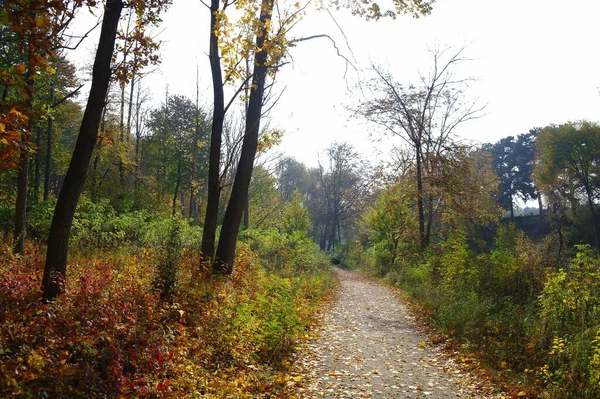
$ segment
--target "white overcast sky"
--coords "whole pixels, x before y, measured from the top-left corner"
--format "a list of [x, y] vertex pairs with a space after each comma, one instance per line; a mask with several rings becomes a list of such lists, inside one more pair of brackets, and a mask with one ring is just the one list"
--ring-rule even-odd
[[[386, 65], [396, 75], [396, 81], [412, 84], [418, 71], [427, 72], [430, 65], [427, 49], [436, 45], [460, 47], [467, 43], [466, 55], [473, 60], [462, 64], [459, 75], [479, 79], [469, 90], [470, 96], [486, 107], [485, 116], [462, 125], [457, 132], [462, 138], [482, 142], [493, 142], [503, 137], [527, 132], [530, 128], [584, 119], [596, 121], [600, 119], [600, 36], [599, 32], [600, 0], [438, 0], [431, 15], [420, 19], [404, 16], [395, 20], [365, 21], [342, 12], [333, 13], [348, 39], [349, 49], [331, 17], [325, 12], [311, 12], [291, 31], [292, 37], [325, 33], [332, 35], [344, 55], [354, 59], [359, 72], [349, 70], [344, 77], [345, 63], [328, 40], [323, 39], [302, 43], [291, 51], [292, 61], [278, 76], [278, 87], [286, 90], [271, 114], [271, 127], [278, 127], [286, 131], [280, 150], [313, 166], [316, 162], [318, 152], [327, 148], [332, 141], [349, 141], [365, 154], [372, 153], [374, 145], [384, 152], [388, 146], [385, 142], [371, 144], [368, 133], [372, 128], [351, 117], [345, 106], [361, 97], [354, 87], [358, 79], [367, 77], [370, 63]], [[158, 98], [162, 98], [166, 84], [170, 93], [195, 97], [196, 69], [198, 64], [206, 105], [210, 107], [211, 97], [207, 51], [209, 12], [198, 0], [176, 0], [164, 19], [161, 50], [163, 59], [159, 72], [146, 80]]]

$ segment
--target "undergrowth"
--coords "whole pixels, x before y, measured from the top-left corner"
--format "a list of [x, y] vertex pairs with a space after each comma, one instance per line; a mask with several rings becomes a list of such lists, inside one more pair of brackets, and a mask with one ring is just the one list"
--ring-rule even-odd
[[[234, 274], [228, 278], [217, 279], [210, 276], [191, 247], [187, 247], [173, 237], [179, 232], [179, 227], [166, 230], [164, 246], [182, 245], [177, 255], [160, 247], [129, 247], [95, 252], [77, 252], [72, 255], [64, 294], [48, 305], [41, 302], [39, 289], [43, 264], [43, 249], [33, 242], [28, 242], [26, 255], [22, 258], [12, 254], [7, 243], [1, 243], [0, 251], [0, 397], [58, 397], [81, 398], [124, 397], [148, 398], [275, 397], [289, 381], [285, 368], [299, 340], [305, 336], [322, 299], [334, 289], [333, 276], [320, 262], [311, 268], [285, 265], [286, 273], [265, 266], [270, 257], [258, 258], [257, 253], [250, 250], [250, 242], [241, 243]], [[170, 285], [168, 295], [162, 295], [157, 279], [167, 279]]]
[[[430, 322], [444, 340], [462, 354], [464, 360], [479, 359], [498, 372], [503, 380], [510, 381], [509, 397], [572, 399], [600, 398], [600, 259], [587, 245], [576, 246], [571, 256], [560, 260], [552, 256], [552, 242], [546, 241], [535, 243], [512, 227], [501, 227], [498, 231], [493, 245], [488, 251], [477, 250], [464, 232], [457, 230], [446, 239], [432, 246], [423, 257], [412, 262], [396, 262], [384, 275], [391, 284], [399, 287], [418, 303], [420, 315]], [[382, 266], [377, 264], [377, 258], [369, 253], [379, 249], [373, 245], [362, 259], [365, 268], [375, 274], [381, 275]], [[416, 259], [409, 253], [405, 259]]]

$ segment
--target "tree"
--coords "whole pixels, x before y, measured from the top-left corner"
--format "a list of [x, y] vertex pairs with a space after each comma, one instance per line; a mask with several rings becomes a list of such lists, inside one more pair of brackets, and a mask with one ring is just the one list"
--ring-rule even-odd
[[535, 145], [535, 140], [540, 129], [532, 129], [527, 133], [518, 135], [517, 137], [509, 136], [502, 139], [493, 145], [488, 144], [483, 147], [491, 153], [492, 158], [495, 171], [500, 178], [499, 194], [499, 202], [505, 209], [509, 210], [511, 219], [514, 219], [514, 208], [513, 203], [515, 195], [525, 201], [538, 198], [538, 194], [533, 181], [532, 174], [534, 165]]
[[[36, 89], [37, 97], [42, 103], [42, 117], [38, 123], [38, 133], [45, 130], [46, 142], [42, 152], [41, 144], [36, 142], [36, 170], [34, 182], [34, 192], [37, 196], [39, 181], [38, 163], [41, 162], [41, 154], [45, 155], [44, 168], [43, 200], [48, 201], [52, 183], [52, 172], [54, 164], [53, 159], [54, 153], [58, 143], [54, 136], [58, 133], [63, 133], [75, 127], [82, 109], [73, 99], [82, 87], [77, 80], [75, 66], [62, 56], [51, 59], [51, 66], [54, 71], [52, 75], [42, 74]], [[38, 139], [42, 138], [43, 134], [38, 134]]]
[[328, 165], [326, 169], [321, 163], [316, 169], [314, 176], [316, 180], [315, 190], [309, 194], [307, 201], [307, 207], [311, 216], [314, 237], [322, 250], [330, 251], [334, 249], [351, 235], [364, 198], [368, 191], [369, 175], [367, 170], [368, 166], [349, 143], [334, 143], [326, 150]]
[[48, 241], [48, 247], [42, 283], [43, 296], [45, 300], [52, 300], [60, 294], [60, 285], [66, 275], [67, 256], [70, 231], [76, 207], [85, 182], [86, 175], [98, 134], [99, 127], [111, 75], [111, 64], [119, 21], [124, 4], [122, 0], [107, 0], [92, 75], [92, 84], [77, 141], [61, 193], [58, 198], [51, 225]]
[[28, 150], [26, 144], [22, 139], [28, 133], [26, 129], [29, 117], [19, 105], [20, 95], [17, 91], [24, 84], [23, 75], [25, 71], [26, 55], [19, 48], [20, 37], [9, 23], [7, 9], [3, 6], [0, 10], [0, 81], [2, 85], [2, 93], [0, 99], [0, 170], [17, 169], [20, 153]]
[[4, 2], [3, 6], [6, 13], [7, 21], [19, 40], [19, 51], [24, 55], [25, 63], [14, 67], [5, 81], [5, 92], [3, 96], [3, 102], [9, 82], [20, 90], [20, 100], [10, 107], [10, 111], [2, 110], [1, 119], [15, 120], [13, 110], [19, 108], [27, 117], [27, 124], [21, 132], [21, 143], [19, 147], [18, 177], [14, 239], [14, 251], [23, 255], [24, 251], [30, 149], [31, 149], [31, 133], [36, 117], [33, 111], [35, 90], [34, 83], [41, 71], [48, 68], [49, 58], [56, 55], [55, 51], [63, 45], [63, 34], [68, 27], [76, 10], [85, 2], [81, 0], [74, 1], [64, 0], [53, 2], [46, 0], [34, 0], [27, 2], [21, 2], [13, 0]]
[[307, 235], [312, 228], [312, 224], [308, 215], [308, 211], [303, 204], [302, 195], [299, 190], [295, 190], [292, 195], [290, 200], [285, 207], [283, 217], [283, 222], [284, 232], [289, 235], [293, 234], [295, 232], [302, 232]]
[[248, 226], [244, 227], [260, 228], [279, 227], [281, 224], [280, 216], [283, 205], [276, 189], [276, 180], [268, 170], [264, 167], [257, 165], [254, 168], [248, 193], [249, 209]]
[[[271, 0], [235, 2], [236, 6], [241, 15], [236, 24], [230, 24], [224, 8], [234, 2], [226, 2], [223, 9], [219, 9], [219, 4], [212, 1], [211, 6], [211, 52], [218, 48], [214, 42], [220, 39], [222, 59], [229, 79], [233, 80], [241, 78], [244, 82], [238, 91], [246, 88], [246, 84], [251, 80], [246, 111], [246, 126], [240, 159], [234, 183], [223, 222], [219, 243], [212, 270], [217, 274], [228, 274], [232, 271], [236, 242], [242, 215], [247, 199], [247, 195], [257, 144], [265, 92], [266, 77], [270, 74], [272, 78], [281, 66], [281, 62], [291, 44], [308, 39], [287, 40], [286, 34], [295, 23], [309, 3], [302, 7], [298, 2], [291, 8], [281, 7]], [[400, 12], [412, 12], [416, 15], [428, 13], [431, 9], [430, 2], [417, 1], [395, 1], [395, 9]], [[210, 236], [217, 229], [209, 222], [217, 217], [213, 214], [218, 207], [207, 208], [204, 234], [202, 248], [206, 258], [215, 239]], [[214, 184], [213, 192], [217, 187], [217, 151], [212, 146], [220, 143], [220, 136], [215, 135], [211, 137], [211, 169], [209, 180], [213, 178], [213, 184], [209, 184], [209, 191]], [[378, 4], [368, 2], [370, 11], [361, 13], [362, 6], [356, 7], [356, 13], [374, 18], [385, 16], [395, 17], [396, 13], [392, 11], [381, 14]], [[221, 70], [215, 66], [219, 60], [218, 53], [214, 53], [218, 55], [211, 57], [211, 68], [213, 72], [213, 87], [217, 90], [216, 82], [220, 84]], [[217, 110], [217, 99], [221, 110], [222, 100], [222, 92], [215, 91], [215, 110]], [[253, 54], [254, 63], [248, 62]], [[254, 66], [249, 73], [250, 65]], [[220, 37], [215, 37], [219, 31]]]
[[400, 14], [412, 14], [415, 19], [431, 13], [433, 4], [436, 0], [392, 0], [393, 7], [388, 9], [382, 10], [380, 4], [371, 0], [363, 0], [359, 1], [349, 0], [332, 0], [332, 4], [338, 8], [349, 8], [353, 14], [369, 19], [373, 19], [377, 20], [383, 17], [389, 17], [394, 19]]
[[248, 189], [251, 178], [254, 159], [258, 145], [258, 140], [266, 80], [269, 67], [269, 53], [268, 49], [271, 44], [269, 38], [274, 5], [274, 0], [263, 0], [260, 9], [259, 26], [256, 38], [256, 45], [257, 51], [254, 58], [254, 70], [252, 76], [252, 82], [246, 115], [246, 122], [245, 133], [235, 179], [225, 215], [213, 266], [213, 271], [217, 274], [228, 274], [232, 272], [238, 233], [244, 207], [247, 200]]
[[[127, 9], [124, 26], [118, 32], [113, 61], [115, 65], [112, 77], [119, 87], [119, 106], [118, 143], [120, 147], [118, 165], [119, 172], [120, 196], [124, 195], [127, 173], [127, 165], [131, 163], [131, 134], [133, 111], [135, 88], [143, 76], [143, 70], [149, 66], [157, 65], [159, 61], [158, 52], [160, 43], [147, 33], [148, 27], [160, 21], [152, 7], [138, 6]], [[126, 88], [129, 83], [129, 92], [126, 99]], [[125, 109], [127, 104], [127, 113]]]
[[278, 184], [278, 190], [280, 193], [281, 198], [283, 202], [290, 202], [295, 192], [298, 191], [302, 194], [307, 191], [307, 170], [305, 165], [292, 157], [285, 157], [279, 161], [277, 166]]
[[209, 156], [208, 181], [208, 189], [201, 247], [201, 253], [206, 261], [212, 261], [214, 250], [217, 227], [220, 192], [220, 166], [221, 144], [224, 120], [226, 111], [223, 86], [223, 80], [219, 50], [219, 42], [220, 12], [225, 10], [231, 3], [227, 1], [223, 3], [223, 9], [221, 9], [221, 0], [211, 0], [209, 8], [210, 12], [209, 55], [213, 89], [213, 109]]
[[[213, 84], [213, 120], [211, 136], [208, 187], [208, 192], [201, 250], [205, 260], [212, 260], [213, 256], [218, 220], [219, 203], [221, 188], [221, 148], [225, 115], [235, 99], [240, 93], [245, 92], [247, 97], [245, 107], [247, 116], [256, 111], [256, 102], [260, 101], [258, 121], [251, 121], [247, 126], [255, 124], [260, 133], [260, 120], [264, 98], [266, 76], [268, 71], [275, 73], [278, 67], [277, 62], [282, 58], [286, 48], [285, 33], [298, 17], [300, 13], [299, 9], [279, 17], [280, 25], [277, 29], [272, 19], [274, 2], [246, 1], [242, 2], [226, 1], [222, 4], [217, 0], [212, 0], [209, 8], [211, 13], [209, 57]], [[223, 90], [223, 84], [239, 85], [229, 102], [225, 105]], [[235, 22], [230, 21], [225, 9], [234, 4], [240, 16]], [[240, 191], [240, 187], [249, 185], [250, 176], [244, 176], [245, 183], [239, 183], [236, 195], [244, 193], [247, 197], [247, 188]], [[228, 223], [235, 223], [237, 210], [233, 210]], [[244, 158], [249, 159], [251, 145], [247, 144]], [[248, 138], [246, 128], [243, 136], [248, 143], [259, 138]], [[258, 65], [257, 61], [262, 60], [269, 65]], [[262, 89], [254, 85], [262, 80]], [[231, 229], [226, 227], [225, 231], [239, 230], [239, 227]], [[254, 68], [249, 67], [254, 56]], [[226, 245], [227, 251], [231, 245]], [[243, 202], [247, 203], [247, 198]]]
[[600, 241], [598, 235], [598, 229], [595, 206], [598, 192], [600, 171], [600, 125], [586, 121], [548, 126], [540, 131], [537, 146], [539, 158], [535, 173], [539, 181], [549, 191], [566, 183], [574, 189], [569, 190], [574, 201], [580, 192], [588, 206], [593, 230], [595, 246], [600, 250]]
[[[172, 194], [172, 215], [176, 215], [177, 201], [184, 188], [192, 191], [195, 183], [193, 179], [193, 172], [197, 170], [199, 155], [199, 148], [207, 141], [205, 120], [202, 113], [190, 99], [179, 95], [170, 95], [165, 99], [165, 103], [161, 107], [151, 111], [147, 123], [152, 133], [148, 139], [148, 147], [145, 158], [146, 166], [154, 170], [153, 175], [157, 176], [157, 182], [158, 202], [162, 199], [165, 189], [169, 189]], [[190, 207], [194, 205], [190, 203]]]
[[440, 234], [440, 239], [446, 239], [459, 228], [471, 237], [481, 238], [481, 232], [490, 225], [497, 223], [501, 215], [501, 210], [497, 200], [499, 180], [493, 170], [491, 156], [487, 151], [480, 149], [473, 149], [463, 146], [457, 148], [447, 162], [441, 166], [440, 179], [436, 184], [439, 201], [436, 205], [439, 214]]
[[459, 79], [454, 76], [453, 68], [465, 59], [462, 54], [465, 48], [461, 48], [446, 58], [446, 50], [442, 51], [438, 49], [431, 51], [433, 65], [430, 74], [421, 76], [419, 85], [405, 86], [395, 81], [392, 75], [379, 67], [373, 67], [376, 76], [372, 84], [374, 98], [368, 100], [357, 109], [358, 114], [383, 127], [386, 134], [400, 138], [407, 144], [412, 152], [417, 193], [417, 209], [419, 221], [420, 241], [421, 251], [429, 245], [434, 217], [434, 205], [435, 197], [428, 192], [439, 166], [454, 147], [453, 136], [457, 127], [464, 122], [477, 117], [482, 109], [474, 103], [464, 103], [464, 96], [468, 79]]
[[397, 262], [401, 257], [409, 263], [406, 258], [418, 252], [419, 233], [417, 219], [412, 208], [414, 186], [406, 175], [399, 183], [381, 190], [374, 204], [369, 207], [364, 215], [363, 220], [367, 228], [369, 241], [375, 249], [376, 262], [378, 266], [378, 273], [382, 276], [393, 270]]

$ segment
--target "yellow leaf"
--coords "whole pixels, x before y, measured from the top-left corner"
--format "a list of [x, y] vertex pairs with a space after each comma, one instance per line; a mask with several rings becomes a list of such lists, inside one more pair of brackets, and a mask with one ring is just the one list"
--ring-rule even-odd
[[36, 18], [35, 21], [36, 27], [41, 28], [46, 28], [50, 26], [50, 21], [47, 15], [44, 14]]

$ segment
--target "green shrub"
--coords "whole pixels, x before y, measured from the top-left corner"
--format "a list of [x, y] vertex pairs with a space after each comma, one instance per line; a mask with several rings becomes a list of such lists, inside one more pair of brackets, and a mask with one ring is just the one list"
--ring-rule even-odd
[[283, 234], [275, 229], [269, 229], [265, 230], [247, 230], [242, 234], [242, 239], [249, 243], [250, 247], [258, 256], [260, 264], [269, 272], [276, 272], [286, 275], [292, 275], [304, 272], [313, 271], [327, 266], [329, 263], [327, 256], [320, 251], [318, 247], [304, 232], [296, 231], [291, 234]]
[[365, 215], [363, 221], [366, 228], [378, 276], [383, 276], [396, 268], [402, 259], [416, 260], [420, 255], [418, 247], [418, 228], [414, 212], [411, 208], [412, 198], [402, 185], [398, 185], [390, 187], [383, 191], [375, 203]]
[[[240, 245], [234, 273], [226, 278], [210, 278], [198, 268], [197, 258], [179, 245], [178, 236], [191, 227], [184, 221], [161, 220], [144, 232], [149, 238], [166, 240], [142, 251], [128, 246], [91, 255], [83, 250], [73, 256], [63, 294], [53, 303], [42, 303], [39, 299], [41, 255], [39, 246], [29, 245], [25, 257], [12, 255], [8, 243], [0, 242], [0, 390], [7, 397], [45, 397], [86, 398], [131, 397], [148, 398], [289, 397], [281, 393], [287, 380], [286, 369], [291, 360], [289, 355], [312, 322], [322, 298], [333, 290], [335, 279], [324, 261], [323, 268], [286, 277], [267, 272], [257, 264], [256, 255], [247, 250], [247, 242]], [[174, 290], [168, 301], [161, 300], [155, 287], [153, 268], [161, 261], [177, 262]]]
[[297, 305], [298, 289], [288, 278], [283, 278], [275, 276], [270, 276], [266, 283], [264, 295], [261, 293], [257, 295], [257, 315], [259, 319], [258, 328], [256, 337], [257, 341], [257, 346], [263, 357], [270, 359], [280, 358], [290, 351], [299, 334], [305, 330], [296, 309]]
[[458, 230], [451, 234], [447, 240], [440, 245], [438, 259], [442, 284], [450, 291], [466, 294], [470, 298], [475, 292], [478, 286], [479, 281], [479, 270], [473, 256], [468, 247], [466, 234], [462, 231]]
[[0, 233], [7, 235], [11, 233], [14, 229], [15, 213], [15, 207], [0, 207]]
[[157, 268], [158, 272], [155, 284], [160, 290], [163, 299], [171, 296], [174, 290], [177, 277], [177, 270], [182, 257], [181, 221], [174, 218], [170, 222], [169, 230], [167, 235], [162, 241], [158, 251], [158, 263]]
[[[73, 248], [80, 250], [114, 249], [129, 246], [140, 248], [160, 248], [168, 236], [172, 226], [170, 218], [162, 218], [143, 210], [135, 210], [119, 213], [112, 207], [106, 198], [95, 203], [86, 198], [82, 197], [76, 211], [71, 229], [70, 244]], [[28, 215], [28, 233], [31, 238], [42, 241], [47, 238], [49, 231], [56, 201], [50, 200], [34, 206]], [[180, 223], [182, 249], [198, 246], [201, 241], [202, 231], [200, 227], [191, 225], [187, 220]]]
[[600, 387], [596, 382], [600, 373], [598, 361], [598, 332], [600, 328], [600, 261], [587, 245], [577, 246], [578, 252], [568, 268], [557, 271], [549, 276], [539, 300], [541, 310], [540, 315], [540, 350], [547, 354], [546, 365], [546, 378], [555, 398], [595, 398], [600, 396]]
[[43, 241], [47, 239], [49, 232], [54, 211], [56, 204], [56, 199], [54, 199], [42, 202], [36, 205], [28, 212], [27, 219], [28, 224], [27, 228], [27, 232], [30, 237], [36, 240]]

